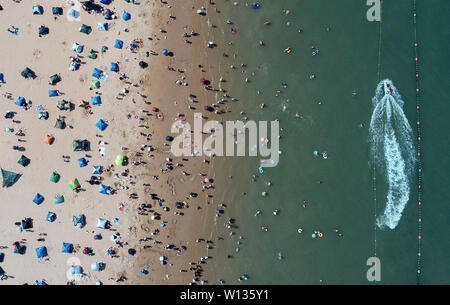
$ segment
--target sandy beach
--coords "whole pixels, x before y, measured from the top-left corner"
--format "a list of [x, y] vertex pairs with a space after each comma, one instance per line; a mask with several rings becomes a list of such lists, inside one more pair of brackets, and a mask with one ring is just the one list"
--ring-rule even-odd
[[[103, 7], [103, 14], [89, 13], [77, 4], [71, 6], [62, 1], [3, 1], [0, 13], [0, 54], [0, 71], [5, 77], [0, 87], [2, 120], [1, 147], [1, 169], [21, 175], [15, 183], [1, 189], [0, 244], [4, 259], [0, 264], [5, 273], [3, 284], [32, 284], [36, 281], [51, 284], [96, 284], [185, 284], [201, 278], [202, 268], [196, 266], [206, 247], [204, 242], [195, 242], [201, 237], [208, 198], [208, 188], [201, 188], [212, 174], [203, 158], [174, 158], [170, 153], [170, 143], [166, 141], [172, 123], [178, 118], [192, 119], [193, 111], [187, 107], [190, 94], [197, 96], [197, 108], [201, 110], [213, 93], [203, 89], [199, 79], [208, 73], [199, 67], [206, 46], [201, 31], [207, 19], [196, 13], [202, 3], [197, 3], [194, 10], [191, 1], [169, 1], [143, 0], [136, 4], [116, 0]], [[89, 151], [73, 151], [73, 140], [89, 140]], [[81, 228], [74, 226], [73, 215], [85, 215], [86, 224]], [[32, 218], [32, 228], [21, 230], [24, 226], [14, 224], [26, 218]], [[60, 110], [56, 105], [63, 100], [72, 103], [72, 109]], [[27, 79], [20, 74], [27, 67], [35, 73], [35, 77]], [[97, 228], [98, 219], [108, 220], [110, 229]], [[115, 165], [117, 155], [125, 156], [129, 164]], [[23, 254], [14, 253], [14, 243], [27, 247]], [[17, 163], [22, 154], [31, 160], [26, 167]], [[47, 255], [39, 259], [35, 249], [45, 247]], [[104, 271], [94, 271], [92, 263], [104, 263]], [[68, 184], [76, 178], [81, 186], [73, 191]], [[108, 8], [117, 19], [105, 20], [104, 13]], [[107, 22], [107, 32], [96, 29], [98, 22]], [[49, 84], [49, 78], [56, 74], [61, 79], [55, 85]], [[53, 15], [52, 7], [63, 7], [63, 15]], [[71, 61], [80, 63], [77, 71], [68, 71]], [[63, 119], [66, 126], [62, 129], [54, 127], [58, 118]], [[57, 184], [49, 180], [54, 171], [61, 176]], [[72, 50], [74, 43], [85, 46], [80, 54]], [[83, 24], [92, 27], [89, 34], [79, 32]], [[96, 126], [100, 119], [108, 125], [102, 132]], [[39, 205], [32, 201], [38, 193], [45, 199]], [[48, 28], [48, 34], [38, 35], [38, 29], [43, 25]], [[33, 6], [42, 6], [43, 14], [33, 14]], [[95, 67], [104, 73], [99, 79], [92, 75]], [[102, 174], [92, 174], [92, 166], [101, 166]], [[101, 104], [93, 105], [90, 98], [101, 96]], [[99, 193], [100, 185], [109, 186], [108, 194]], [[45, 220], [51, 211], [57, 216], [53, 222]], [[110, 71], [110, 63], [117, 63], [119, 72]], [[69, 251], [62, 253], [63, 243], [72, 244]], [[19, 97], [24, 97], [25, 105], [19, 106], [15, 104]], [[116, 39], [123, 41], [122, 49], [115, 48]], [[47, 136], [54, 137], [51, 144], [43, 143]], [[58, 96], [50, 97], [49, 90], [57, 90]], [[42, 112], [48, 112], [48, 118], [38, 119]], [[128, 21], [122, 20], [126, 11], [131, 17]], [[177, 209], [176, 202], [182, 202], [185, 208]], [[55, 196], [60, 200], [62, 194], [64, 202], [54, 203]], [[73, 18], [67, 16], [72, 9], [76, 11]], [[169, 55], [163, 55], [162, 49], [168, 49]], [[95, 234], [101, 234], [101, 239], [94, 239]]]

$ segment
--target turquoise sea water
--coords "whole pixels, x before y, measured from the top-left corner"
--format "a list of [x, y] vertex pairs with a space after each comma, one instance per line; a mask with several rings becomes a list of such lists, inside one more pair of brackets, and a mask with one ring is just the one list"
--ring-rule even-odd
[[[256, 11], [241, 4], [235, 8], [230, 1], [217, 1], [221, 14], [209, 14], [210, 22], [219, 26], [210, 31], [208, 39], [216, 42], [219, 47], [209, 53], [221, 60], [213, 65], [219, 66], [229, 94], [239, 99], [224, 118], [228, 120], [242, 119], [241, 110], [251, 120], [279, 120], [281, 129], [280, 162], [276, 168], [266, 168], [263, 174], [258, 173], [259, 158], [216, 158], [214, 168], [222, 174], [216, 176], [215, 203], [226, 203], [225, 213], [217, 219], [213, 235], [225, 237], [209, 255], [213, 257], [207, 270], [210, 284], [222, 279], [231, 284], [237, 283], [238, 276], [244, 273], [249, 276], [248, 284], [319, 284], [369, 284], [366, 278], [366, 259], [375, 256], [381, 260], [381, 284], [416, 284], [418, 263], [418, 175], [415, 167], [409, 178], [410, 195], [397, 226], [393, 229], [376, 227], [375, 219], [384, 213], [388, 189], [385, 175], [377, 168], [375, 193], [369, 141], [369, 125], [373, 109], [372, 101], [377, 83], [386, 78], [391, 79], [404, 100], [403, 112], [412, 129], [413, 144], [417, 150], [414, 47], [414, 33], [411, 0], [382, 0], [382, 22], [369, 22], [366, 18], [367, 7], [364, 1], [305, 1], [282, 0], [278, 1], [259, 1], [262, 7]], [[446, 0], [417, 1], [421, 106], [423, 168], [421, 267], [420, 283], [450, 283], [450, 265], [445, 255], [450, 249], [447, 237], [450, 231], [446, 218], [450, 211], [447, 190], [450, 165], [446, 157], [450, 144], [447, 136], [449, 108], [448, 101], [449, 33], [446, 29], [446, 17], [450, 12], [450, 4]], [[235, 235], [229, 236], [224, 224], [228, 217], [235, 219]], [[313, 150], [328, 153], [328, 159], [314, 157]], [[311, 238], [313, 231], [323, 232], [324, 238]], [[312, 46], [319, 49], [318, 56], [312, 56]], [[282, 51], [288, 47], [292, 48], [291, 55]], [[281, 210], [276, 217], [271, 213], [276, 209]], [[268, 226], [268, 232], [261, 231], [261, 226]], [[337, 237], [336, 228], [342, 233], [343, 237]], [[276, 259], [280, 251], [285, 259]], [[253, 216], [257, 210], [263, 211], [259, 216]], [[313, 81], [308, 78], [310, 74], [317, 76]], [[266, 20], [271, 20], [271, 25], [263, 25]], [[222, 51], [228, 53], [227, 58], [221, 56]], [[289, 16], [282, 12], [286, 9], [290, 10]], [[229, 68], [232, 63], [236, 66], [235, 71]], [[287, 88], [282, 88], [281, 82], [287, 83]], [[298, 234], [297, 229], [302, 228], [304, 233]], [[306, 208], [301, 207], [305, 199], [307, 204]], [[269, 196], [260, 196], [264, 190]], [[233, 25], [225, 24], [228, 18]], [[260, 110], [262, 102], [267, 106]]]

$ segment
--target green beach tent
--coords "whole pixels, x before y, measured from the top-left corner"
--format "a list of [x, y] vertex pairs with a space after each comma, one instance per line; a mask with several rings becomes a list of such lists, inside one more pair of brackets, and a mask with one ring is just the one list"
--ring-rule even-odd
[[118, 155], [116, 158], [115, 163], [117, 166], [121, 166], [123, 164], [124, 156], [122, 155]]
[[64, 129], [65, 127], [65, 123], [63, 119], [59, 118], [56, 121], [56, 122], [54, 127], [60, 129]]
[[18, 161], [19, 164], [25, 167], [28, 165], [29, 165], [30, 161], [30, 159], [23, 155], [22, 155], [20, 159]]
[[93, 80], [91, 83], [91, 84], [90, 88], [92, 89], [96, 89], [100, 88], [100, 82], [97, 80]]
[[55, 195], [54, 199], [54, 203], [57, 204], [63, 203], [64, 201], [64, 196], [60, 195]]
[[36, 75], [35, 74], [30, 68], [26, 67], [21, 73], [22, 76], [27, 79], [31, 78], [35, 78]]
[[69, 181], [69, 187], [73, 190], [74, 190], [81, 187], [79, 183], [77, 178], [73, 179], [70, 183]]
[[88, 35], [91, 33], [92, 29], [90, 26], [83, 24], [80, 29], [80, 32], [84, 33]]
[[1, 172], [3, 180], [3, 187], [8, 187], [12, 186], [20, 177], [20, 174], [19, 174], [1, 169]]
[[50, 76], [50, 84], [53, 85], [57, 84], [60, 80], [60, 76], [59, 78], [58, 74], [53, 74], [55, 75]]
[[60, 175], [58, 173], [54, 172], [53, 172], [50, 178], [50, 181], [56, 183], [59, 181], [60, 177]]

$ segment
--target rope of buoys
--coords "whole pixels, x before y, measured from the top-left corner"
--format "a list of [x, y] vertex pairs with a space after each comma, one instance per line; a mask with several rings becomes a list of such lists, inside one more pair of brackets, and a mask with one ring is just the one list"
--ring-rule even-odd
[[416, 85], [415, 89], [416, 93], [416, 114], [417, 122], [416, 126], [417, 130], [417, 147], [418, 169], [418, 233], [417, 264], [417, 284], [420, 284], [421, 275], [422, 271], [422, 251], [421, 247], [422, 237], [422, 164], [421, 143], [422, 139], [421, 128], [421, 112], [420, 114], [421, 107], [419, 75], [419, 60], [418, 49], [419, 45], [417, 37], [417, 15], [416, 0], [412, 0], [413, 12], [413, 18], [414, 40], [414, 47], [415, 77]]

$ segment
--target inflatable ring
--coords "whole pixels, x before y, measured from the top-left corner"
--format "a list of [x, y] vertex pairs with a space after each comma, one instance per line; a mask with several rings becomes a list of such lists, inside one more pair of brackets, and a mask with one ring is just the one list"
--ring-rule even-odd
[[323, 233], [320, 233], [319, 231], [318, 235], [320, 238], [323, 237]]
[[300, 229], [299, 227], [298, 232], [300, 235], [303, 231], [303, 229], [301, 228]]

